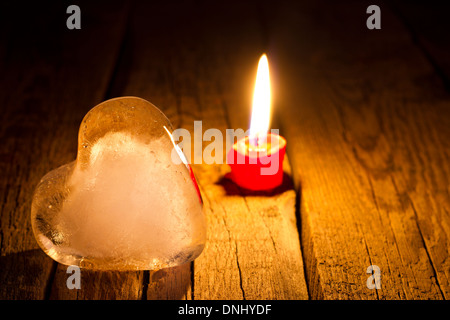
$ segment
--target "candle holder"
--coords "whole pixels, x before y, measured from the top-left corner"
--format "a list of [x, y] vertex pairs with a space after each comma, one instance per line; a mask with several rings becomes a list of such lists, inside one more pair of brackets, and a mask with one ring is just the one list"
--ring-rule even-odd
[[79, 129], [78, 151], [76, 160], [50, 172], [42, 178], [34, 193], [31, 212], [32, 229], [39, 245], [51, 258], [63, 264], [101, 270], [150, 270], [179, 265], [193, 260], [201, 254], [206, 240], [206, 227], [201, 198], [195, 178], [180, 149], [176, 148], [171, 135], [172, 129], [170, 122], [162, 112], [148, 101], [134, 97], [123, 97], [109, 100], [98, 105], [85, 116]]

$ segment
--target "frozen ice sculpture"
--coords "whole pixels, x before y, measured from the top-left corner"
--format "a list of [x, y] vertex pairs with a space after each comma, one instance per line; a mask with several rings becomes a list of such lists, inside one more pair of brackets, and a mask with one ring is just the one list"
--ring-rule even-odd
[[134, 97], [120, 97], [103, 102], [87, 113], [80, 126], [77, 160], [50, 172], [42, 178], [34, 193], [31, 212], [33, 232], [40, 246], [51, 258], [63, 264], [101, 270], [150, 270], [179, 265], [193, 260], [201, 254], [206, 240], [206, 227], [200, 194], [191, 170], [179, 148], [174, 149], [171, 124], [162, 112], [148, 101]]

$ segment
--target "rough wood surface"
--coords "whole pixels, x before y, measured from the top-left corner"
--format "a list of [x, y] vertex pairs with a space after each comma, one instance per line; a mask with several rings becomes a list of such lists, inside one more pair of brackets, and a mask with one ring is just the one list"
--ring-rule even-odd
[[[445, 36], [435, 34], [427, 24], [434, 10], [427, 11], [428, 18], [420, 18], [421, 5], [408, 6], [399, 0], [393, 6], [382, 3], [382, 30], [370, 31], [365, 27], [367, 3], [358, 1], [334, 2], [265, 1], [216, 3], [172, 2], [165, 4], [140, 1], [121, 3], [78, 1], [82, 11], [82, 30], [70, 31], [65, 28], [66, 4], [38, 4], [25, 11], [18, 4], [7, 3], [0, 14], [0, 83], [0, 140], [0, 195], [1, 201], [0, 250], [0, 299], [309, 299], [448, 299], [450, 295], [449, 225], [450, 199], [450, 104]], [[247, 128], [257, 57], [267, 50], [271, 65], [275, 115], [274, 124], [288, 140], [285, 183], [272, 193], [244, 191], [227, 179], [227, 165], [193, 164], [203, 197], [208, 225], [208, 241], [204, 253], [192, 264], [151, 272], [104, 272], [82, 271], [81, 290], [68, 290], [66, 268], [52, 261], [36, 245], [29, 220], [32, 191], [44, 173], [76, 158], [77, 129], [85, 113], [99, 102], [115, 96], [132, 95], [143, 97], [161, 108], [176, 127], [186, 128], [193, 134], [193, 120], [203, 120], [203, 132], [209, 128]], [[369, 290], [366, 285], [368, 265], [377, 265], [381, 268], [382, 290]]]
[[[43, 299], [49, 296], [56, 264], [39, 249], [32, 233], [30, 221], [30, 208], [33, 189], [45, 173], [75, 158], [79, 121], [92, 105], [103, 100], [115, 65], [124, 25], [123, 7], [113, 6], [91, 6], [87, 3], [83, 3], [89, 15], [85, 15], [84, 29], [77, 33], [72, 33], [65, 28], [66, 8], [63, 4], [39, 4], [28, 6], [27, 10], [10, 3], [2, 13], [11, 30], [6, 45], [7, 50], [2, 59], [1, 94], [1, 169], [2, 175], [0, 193], [2, 198], [1, 219], [0, 297], [4, 299]], [[104, 42], [98, 43], [100, 37]]]
[[[286, 184], [272, 195], [247, 194], [223, 177], [229, 169], [225, 164], [196, 164], [192, 168], [197, 177], [204, 201], [208, 225], [208, 239], [204, 253], [193, 263], [193, 275], [187, 268], [161, 274], [159, 278], [169, 297], [201, 299], [308, 299], [295, 214], [295, 194], [286, 175]], [[118, 78], [127, 77], [121, 89], [121, 95], [137, 95], [152, 101], [166, 113], [175, 126], [189, 129], [193, 138], [194, 120], [202, 120], [203, 131], [209, 128], [217, 128], [225, 135], [225, 129], [232, 128], [229, 120], [237, 116], [230, 111], [230, 99], [239, 100], [240, 90], [224, 88], [223, 78], [230, 82], [238, 81], [241, 76], [239, 67], [244, 55], [246, 61], [253, 59], [248, 65], [252, 68], [258, 58], [258, 45], [252, 52], [248, 50], [249, 43], [258, 44], [258, 25], [254, 15], [248, 15], [253, 6], [243, 6], [237, 11], [250, 20], [246, 25], [250, 33], [237, 37], [236, 29], [223, 27], [229, 26], [230, 18], [237, 22], [243, 20], [236, 14], [225, 15], [222, 9], [217, 17], [213, 7], [206, 8], [207, 15], [201, 12], [185, 17], [183, 7], [175, 9], [169, 5], [154, 13], [164, 18], [150, 23], [144, 14], [136, 15], [133, 19], [133, 40], [129, 45], [132, 49], [124, 54], [125, 60], [133, 62], [118, 72]], [[172, 291], [178, 288], [172, 284], [191, 277], [194, 283], [181, 286], [187, 291], [185, 295]], [[141, 4], [136, 7], [136, 12], [147, 12], [150, 6]], [[233, 65], [233, 73], [229, 70], [231, 66], [222, 62], [242, 59]], [[149, 284], [147, 298], [154, 298], [152, 289], [156, 286]], [[220, 32], [222, 36], [219, 42], [213, 35]], [[173, 16], [165, 17], [163, 12], [172, 12]], [[188, 25], [190, 20], [196, 20], [198, 24]], [[165, 30], [164, 34], [160, 33], [156, 25]], [[218, 21], [219, 16], [229, 21]], [[249, 109], [242, 101], [240, 106]], [[144, 39], [152, 39], [151, 45]], [[202, 27], [208, 25], [207, 31]], [[232, 47], [226, 43], [234, 43]]]
[[427, 5], [426, 1], [413, 1], [397, 0], [390, 4], [394, 12], [404, 23], [411, 33], [413, 41], [421, 50], [427, 59], [434, 67], [438, 75], [443, 79], [446, 88], [450, 93], [450, 44], [445, 35], [450, 29], [450, 21], [448, 18], [448, 13], [450, 10], [450, 4], [446, 2], [435, 3], [431, 6]]
[[[301, 193], [302, 243], [310, 294], [313, 299], [447, 299], [450, 293], [449, 228], [450, 99], [434, 69], [411, 39], [410, 34], [390, 12], [388, 6], [382, 6], [382, 30], [369, 31], [365, 26], [367, 3], [355, 1], [346, 4], [317, 2], [297, 4], [294, 9], [291, 2], [279, 7], [278, 17], [272, 20], [275, 54], [279, 64], [280, 84], [279, 98], [282, 123], [290, 147], [288, 151], [296, 184]], [[366, 286], [366, 270], [372, 264], [381, 268], [382, 289], [370, 291]]]
[[[230, 82], [242, 81], [239, 66], [246, 65], [254, 78], [254, 65], [260, 51], [259, 26], [253, 13], [254, 5], [238, 6], [239, 17], [229, 8], [234, 23], [250, 28], [247, 34], [236, 38], [238, 27], [227, 29], [229, 22], [225, 15], [219, 24], [214, 19], [215, 6], [210, 6], [195, 15], [198, 23], [186, 28], [192, 18], [183, 15], [188, 6], [160, 5], [138, 2], [132, 8], [108, 6], [108, 11], [99, 14], [100, 7], [80, 5], [89, 17], [83, 20], [82, 34], [71, 34], [66, 30], [55, 39], [61, 42], [54, 55], [49, 55], [47, 65], [38, 60], [47, 53], [44, 44], [36, 50], [36, 57], [20, 68], [38, 79], [27, 87], [19, 78], [16, 85], [4, 78], [6, 88], [17, 88], [14, 96], [31, 98], [26, 111], [21, 100], [11, 104], [5, 99], [12, 99], [7, 90], [3, 93], [7, 109], [3, 116], [4, 122], [22, 126], [25, 119], [30, 127], [28, 136], [18, 141], [24, 128], [18, 128], [13, 132], [3, 129], [11, 149], [4, 148], [5, 172], [14, 172], [15, 163], [10, 157], [21, 155], [29, 157], [27, 161], [19, 161], [28, 176], [32, 170], [32, 178], [11, 175], [3, 182], [5, 199], [2, 210], [2, 298], [99, 299], [307, 299], [307, 293], [295, 214], [295, 195], [288, 174], [284, 186], [271, 195], [245, 193], [223, 177], [229, 168], [225, 165], [198, 165], [194, 166], [205, 201], [209, 239], [204, 253], [195, 263], [153, 272], [106, 272], [82, 271], [80, 290], [68, 290], [66, 284], [67, 277], [66, 267], [55, 263], [36, 247], [29, 224], [29, 206], [33, 189], [40, 177], [47, 171], [75, 158], [77, 130], [80, 122], [87, 110], [106, 98], [123, 95], [136, 95], [147, 99], [162, 108], [176, 127], [184, 127], [192, 131], [194, 120], [203, 120], [203, 131], [210, 127], [218, 128], [224, 132], [239, 117], [228, 111], [227, 106], [241, 99], [242, 88], [230, 86], [222, 80], [222, 75], [231, 77]], [[42, 89], [37, 86], [41, 69], [45, 72], [45, 80], [55, 84]], [[16, 63], [7, 67], [6, 75], [13, 77], [23, 57], [19, 56]], [[39, 40], [51, 41], [55, 35], [53, 25], [42, 32], [49, 32]], [[46, 107], [32, 122], [29, 117], [37, 106]], [[230, 46], [213, 37], [216, 31], [235, 45]], [[226, 63], [241, 56], [231, 73]], [[214, 24], [214, 31], [203, 32], [203, 26]], [[10, 185], [14, 178], [17, 193], [15, 197]], [[149, 22], [147, 12], [154, 13], [158, 17]], [[240, 102], [241, 107], [250, 108], [246, 95], [245, 102]], [[44, 131], [41, 127], [41, 120], [49, 118]], [[92, 18], [101, 14], [102, 20], [94, 23]], [[7, 222], [14, 217], [20, 217], [20, 222]], [[62, 18], [54, 18], [54, 23], [65, 22]], [[19, 245], [25, 238], [29, 244], [25, 246]], [[204, 13], [212, 14], [204, 21]], [[12, 229], [21, 233], [10, 235]], [[250, 17], [249, 23], [241, 19]], [[26, 49], [28, 42], [21, 45]], [[27, 149], [36, 151], [28, 154]]]

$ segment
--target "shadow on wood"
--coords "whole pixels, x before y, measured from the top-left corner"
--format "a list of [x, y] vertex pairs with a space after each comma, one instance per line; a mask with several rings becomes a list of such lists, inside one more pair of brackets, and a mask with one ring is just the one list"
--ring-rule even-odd
[[66, 266], [62, 265], [58, 265], [51, 291], [50, 299], [77, 300], [108, 300], [112, 299], [141, 300], [151, 300], [170, 299], [174, 300], [185, 299], [190, 299], [191, 294], [190, 287], [191, 289], [190, 263], [184, 265], [175, 267], [152, 271], [101, 271], [81, 269], [81, 289], [77, 290], [68, 290], [66, 282], [70, 274], [66, 274]]
[[167, 299], [172, 300], [191, 300], [191, 263], [186, 263], [182, 265], [150, 272], [146, 299], [151, 300]]
[[100, 271], [81, 269], [81, 278], [80, 289], [68, 289], [67, 282], [72, 273], [67, 273], [67, 266], [58, 264], [57, 270], [51, 288], [50, 300], [108, 300], [112, 299], [117, 300], [137, 300], [142, 299], [143, 294], [143, 280], [144, 276], [142, 271]]
[[49, 258], [40, 249], [34, 249], [5, 255], [0, 257], [0, 299], [44, 299], [47, 291], [48, 281], [52, 272], [54, 262]]
[[226, 192], [227, 196], [257, 196], [270, 197], [281, 194], [289, 190], [293, 190], [293, 183], [291, 178], [285, 171], [283, 175], [283, 180], [281, 185], [273, 189], [269, 190], [251, 190], [243, 188], [239, 186], [230, 179], [230, 173], [225, 174], [217, 183], [217, 184], [222, 186]]

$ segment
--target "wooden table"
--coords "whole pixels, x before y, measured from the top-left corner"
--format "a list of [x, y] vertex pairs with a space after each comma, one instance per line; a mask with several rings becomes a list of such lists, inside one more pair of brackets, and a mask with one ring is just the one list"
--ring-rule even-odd
[[[294, 2], [222, 2], [154, 4], [141, 1], [122, 3], [77, 1], [82, 13], [82, 30], [66, 29], [66, 4], [2, 5], [0, 24], [1, 123], [0, 170], [1, 224], [0, 299], [448, 299], [450, 295], [450, 95], [450, 50], [445, 7], [431, 8], [399, 1], [389, 4], [381, 3], [382, 30], [366, 29], [366, 8], [372, 3], [358, 1], [298, 3]], [[175, 126], [193, 131], [193, 120], [203, 120], [203, 129], [248, 128], [252, 92], [257, 60], [264, 50], [269, 56], [272, 74], [274, 118], [272, 124], [288, 141], [284, 184], [273, 192], [251, 192], [241, 189], [225, 177], [230, 168], [223, 164], [193, 164], [203, 198], [208, 225], [208, 242], [202, 255], [191, 264], [150, 272], [98, 272], [82, 270], [81, 290], [68, 290], [66, 267], [51, 260], [39, 249], [31, 231], [30, 208], [33, 190], [45, 173], [76, 158], [78, 125], [89, 109], [111, 97], [133, 95], [147, 99], [162, 109]], [[368, 266], [377, 264], [381, 271], [381, 289], [367, 289]]]

